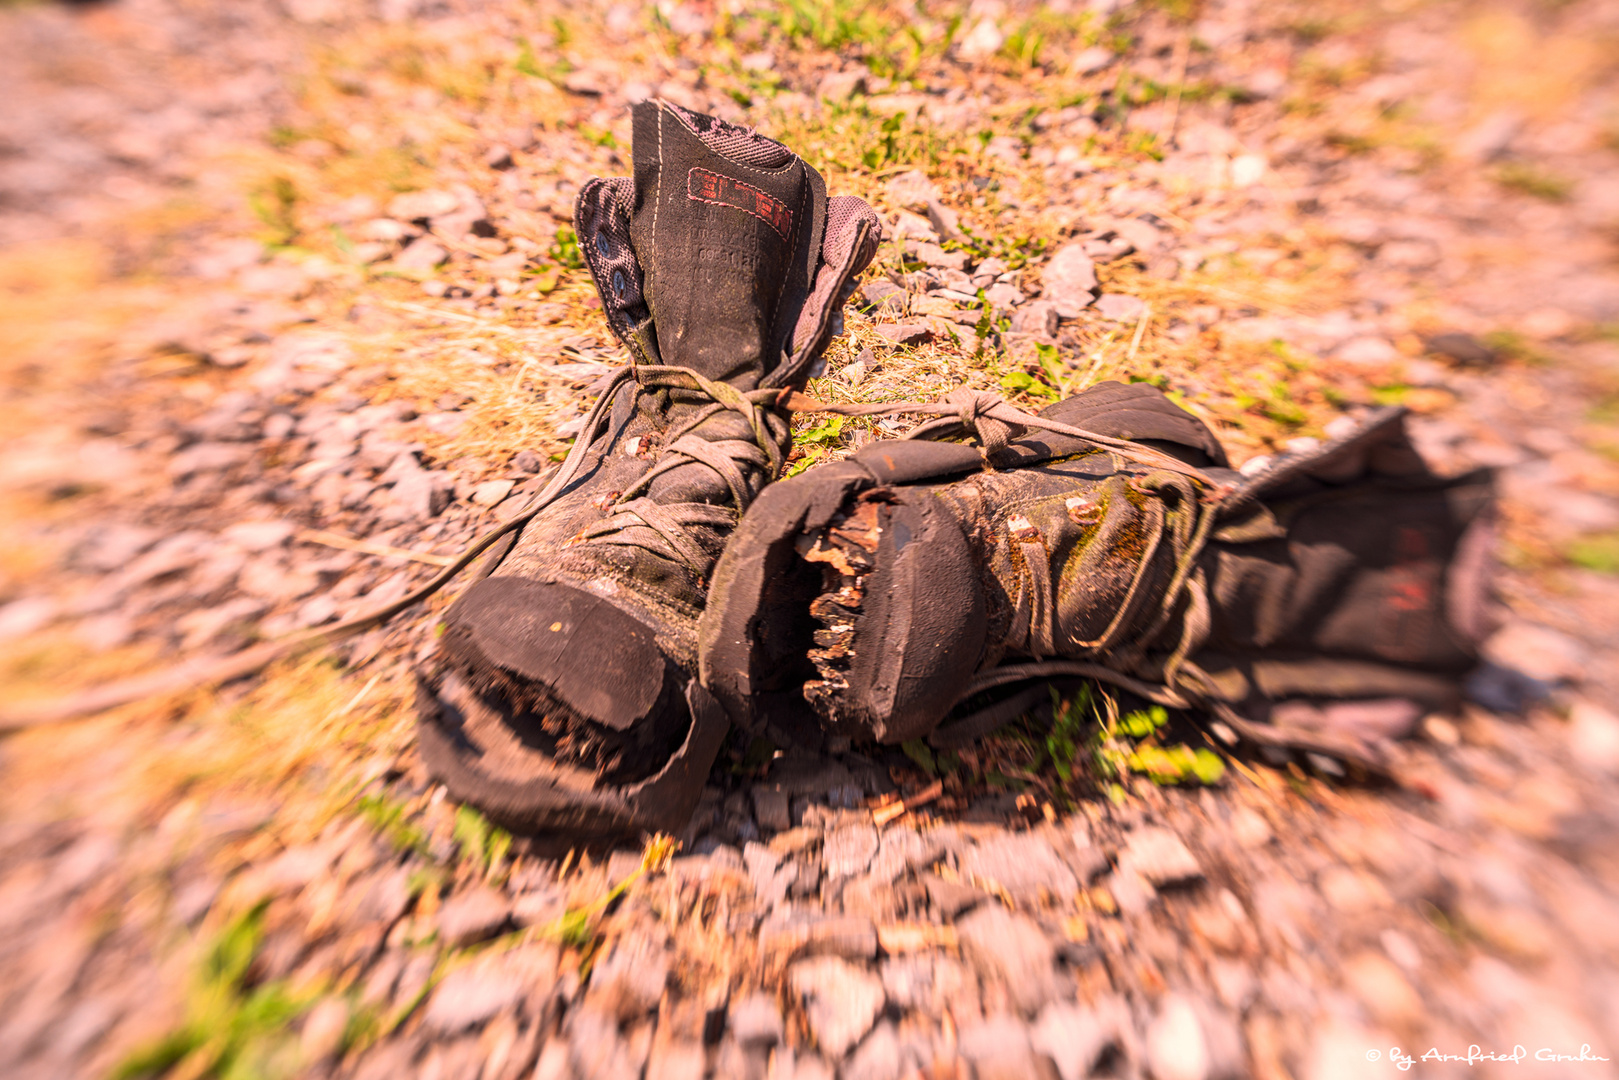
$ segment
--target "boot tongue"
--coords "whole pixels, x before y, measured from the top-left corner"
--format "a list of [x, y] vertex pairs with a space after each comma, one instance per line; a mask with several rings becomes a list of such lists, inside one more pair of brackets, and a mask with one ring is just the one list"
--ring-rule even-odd
[[644, 291], [656, 329], [658, 352], [663, 364], [692, 368], [706, 377], [751, 390], [780, 361], [782, 349], [809, 292], [824, 225], [826, 198], [820, 176], [783, 146], [731, 125], [654, 100], [633, 106], [634, 199], [630, 220], [631, 239], [644, 275]]

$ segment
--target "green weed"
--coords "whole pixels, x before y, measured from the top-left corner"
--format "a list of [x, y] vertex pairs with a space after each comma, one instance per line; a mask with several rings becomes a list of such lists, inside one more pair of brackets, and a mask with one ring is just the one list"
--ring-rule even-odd
[[551, 261], [569, 270], [578, 270], [584, 268], [584, 262], [574, 230], [564, 224], [558, 228], [553, 242], [548, 251], [548, 256]]
[[518, 73], [535, 78], [542, 78], [554, 82], [560, 82], [563, 78], [574, 70], [574, 65], [561, 55], [554, 55], [542, 61], [527, 38], [518, 38], [519, 51], [513, 62], [513, 67]]
[[1292, 393], [1287, 383], [1278, 381], [1269, 386], [1268, 399], [1262, 403], [1261, 410], [1265, 416], [1272, 420], [1289, 427], [1299, 427], [1307, 422], [1308, 416], [1304, 411], [1292, 398]]
[[267, 230], [263, 237], [267, 245], [274, 247], [287, 247], [300, 235], [295, 213], [300, 196], [293, 181], [279, 174], [249, 196], [249, 207]]
[[1546, 201], [1557, 203], [1567, 202], [1573, 193], [1573, 184], [1570, 180], [1533, 163], [1521, 161], [1509, 161], [1497, 166], [1493, 173], [1494, 180], [1503, 188]]
[[156, 1076], [173, 1069], [189, 1077], [229, 1080], [291, 1076], [299, 1067], [296, 1039], [288, 1030], [291, 1024], [314, 1004], [318, 994], [293, 994], [282, 980], [250, 987], [248, 973], [262, 943], [265, 904], [260, 904], [228, 924], [204, 951], [187, 994], [185, 1018], [178, 1028], [130, 1054], [113, 1071], [114, 1080]]
[[1498, 358], [1536, 365], [1548, 363], [1549, 359], [1532, 345], [1523, 335], [1515, 331], [1501, 329], [1484, 334], [1483, 341], [1486, 346], [1495, 352]]
[[508, 854], [513, 841], [511, 834], [492, 824], [479, 812], [470, 806], [463, 805], [457, 808], [452, 834], [460, 849], [461, 857], [472, 860], [486, 878], [493, 876]]
[[666, 867], [680, 843], [673, 838], [660, 833], [652, 835], [646, 842], [640, 866], [591, 903], [577, 907], [571, 907], [550, 924], [536, 928], [536, 935], [579, 950], [586, 955], [587, 963], [596, 943], [596, 927], [599, 915], [627, 891], [634, 882], [646, 874], [659, 872]]
[[429, 849], [428, 837], [422, 829], [407, 818], [405, 805], [383, 795], [366, 795], [359, 800], [357, 808], [359, 815], [369, 822], [388, 843], [401, 853], [413, 853], [427, 857]]
[[813, 47], [859, 58], [876, 76], [903, 80], [913, 77], [926, 59], [944, 56], [959, 30], [962, 20], [958, 13], [942, 23], [912, 18], [902, 7], [875, 0], [786, 0], [760, 12], [760, 19], [797, 52]]
[[825, 459], [842, 435], [845, 423], [845, 417], [830, 414], [795, 436], [795, 445], [802, 450], [802, 455], [787, 467], [786, 476], [792, 476]]
[[928, 775], [936, 777], [938, 773], [938, 762], [932, 750], [923, 739], [912, 739], [902, 743], [901, 748], [905, 755], [909, 758]]
[[1567, 552], [1568, 561], [1578, 567], [1610, 575], [1619, 575], [1619, 533], [1609, 533], [1580, 538], [1569, 545]]
[[1184, 744], [1163, 745], [1162, 730], [1168, 723], [1168, 714], [1160, 705], [1118, 716], [1110, 708], [1090, 742], [1089, 747], [1095, 768], [1104, 779], [1115, 782], [1128, 774], [1142, 775], [1159, 785], [1195, 782], [1206, 785], [1218, 783], [1224, 776], [1225, 765], [1218, 755], [1205, 748], [1194, 749]]

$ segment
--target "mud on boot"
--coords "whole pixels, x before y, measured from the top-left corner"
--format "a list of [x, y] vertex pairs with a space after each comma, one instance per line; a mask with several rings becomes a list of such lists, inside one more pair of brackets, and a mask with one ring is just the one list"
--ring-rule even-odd
[[831, 336], [841, 331], [841, 307], [880, 239], [877, 218], [861, 199], [827, 198], [820, 175], [784, 146], [754, 133], [661, 101], [633, 107], [634, 177], [591, 180], [577, 198], [576, 231], [610, 325], [631, 353], [632, 365], [615, 376], [586, 421], [573, 450], [496, 560], [498, 568], [468, 589], [444, 615], [438, 657], [418, 678], [419, 741], [429, 770], [452, 794], [512, 828], [601, 834], [679, 827], [688, 815], [729, 726], [724, 714], [695, 680], [695, 631], [712, 568], [742, 512], [780, 471], [791, 438], [781, 396], [802, 385]]
[[915, 438], [869, 444], [850, 458], [775, 485], [752, 506], [719, 565], [700, 629], [702, 682], [738, 720], [896, 742], [922, 737], [957, 745], [1017, 716], [1044, 693], [1039, 680], [1080, 676], [1109, 682], [1163, 703], [1211, 712], [1252, 739], [1373, 762], [1378, 740], [1453, 698], [1481, 639], [1492, 499], [1487, 473], [1446, 480], [1431, 474], [1406, 439], [1399, 410], [1381, 410], [1330, 443], [1240, 475], [1208, 428], [1150, 386], [1105, 383], [1043, 410], [1012, 440], [988, 439], [985, 447]]

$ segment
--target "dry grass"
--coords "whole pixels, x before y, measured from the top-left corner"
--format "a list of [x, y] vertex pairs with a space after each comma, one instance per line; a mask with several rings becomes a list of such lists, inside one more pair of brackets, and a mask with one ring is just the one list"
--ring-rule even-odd
[[[900, 170], [922, 169], [985, 245], [1004, 254], [1027, 254], [1111, 213], [1103, 181], [1052, 191], [1040, 166], [990, 152], [987, 135], [1037, 138], [1030, 117], [1110, 88], [1119, 76], [1076, 77], [1061, 70], [1064, 53], [1112, 38], [1096, 19], [1036, 18], [971, 78], [991, 104], [968, 124], [946, 128], [866, 98], [818, 110], [777, 91], [778, 78], [742, 65], [741, 56], [784, 36], [797, 44], [775, 54], [807, 82], [834, 62], [830, 48], [865, 57], [894, 76], [950, 81], [964, 76], [938, 63], [953, 5], [927, 4], [919, 21], [881, 4], [840, 4], [830, 30], [745, 17], [725, 26], [694, 72], [678, 66], [690, 48], [654, 19], [627, 43], [609, 36], [596, 10], [513, 9], [503, 35], [469, 24], [354, 26], [321, 34], [299, 89], [300, 117], [263, 144], [240, 147], [221, 157], [209, 190], [234, 192], [235, 209], [173, 202], [131, 215], [119, 226], [116, 250], [141, 256], [115, 272], [112, 249], [79, 242], [0, 255], [0, 380], [16, 433], [59, 423], [61, 405], [104, 369], [132, 324], [175, 300], [162, 272], [175, 233], [197, 225], [278, 240], [278, 257], [327, 268], [310, 301], [325, 330], [349, 337], [362, 364], [377, 367], [376, 399], [406, 399], [425, 411], [445, 393], [466, 396], [465, 423], [455, 436], [426, 435], [428, 453], [441, 461], [475, 456], [497, 470], [520, 448], [560, 455], [567, 443], [557, 430], [582, 412], [593, 363], [621, 362], [584, 271], [556, 267], [524, 283], [524, 296], [552, 304], [543, 320], [524, 308], [475, 309], [425, 297], [417, 283], [356, 263], [331, 220], [338, 204], [362, 195], [381, 211], [396, 192], [460, 182], [491, 200], [501, 179], [480, 162], [499, 131], [539, 128], [543, 149], [516, 155], [522, 182], [543, 195], [579, 166], [603, 174], [627, 172], [627, 117], [559, 86], [569, 73], [609, 55], [627, 79], [704, 83], [752, 102], [729, 112], [793, 146], [824, 174], [831, 192], [861, 195], [889, 214], [886, 184]], [[810, 393], [832, 401], [929, 400], [958, 385], [1000, 390], [1004, 375], [1021, 370], [1071, 393], [1099, 379], [1151, 379], [1215, 426], [1239, 459], [1298, 435], [1313, 434], [1347, 402], [1375, 396], [1363, 375], [1296, 351], [1170, 330], [1202, 304], [1231, 316], [1316, 314], [1345, 304], [1355, 261], [1327, 235], [1253, 236], [1282, 256], [1262, 271], [1226, 255], [1169, 281], [1124, 262], [1101, 268], [1104, 289], [1139, 296], [1150, 306], [1142, 331], [1089, 318], [1072, 327], [1053, 376], [1026, 345], [971, 355], [950, 341], [894, 349], [855, 311]], [[313, 660], [278, 671], [245, 701], [228, 707], [204, 698], [167, 706], [169, 713], [229, 733], [192, 763], [170, 762], [162, 786], [175, 790], [250, 764], [262, 753], [264, 782], [279, 785], [326, 757], [356, 761], [371, 738], [393, 746], [402, 735], [397, 686], [383, 685], [360, 713], [335, 718], [349, 685], [334, 671]], [[1468, 33], [1482, 70], [1517, 72], [1493, 90], [1502, 103], [1566, 101], [1605, 71], [1596, 43], [1541, 42], [1507, 16], [1477, 15]], [[11, 594], [55, 557], [20, 524], [74, 511], [33, 490], [7, 493], [0, 511], [1, 594]], [[122, 652], [92, 661], [64, 639], [12, 659], [4, 680], [23, 694], [113, 673], [142, 659]], [[154, 355], [132, 404], [202, 402], [229, 380], [186, 357]], [[1081, 148], [1097, 173], [1146, 159], [1141, 133], [1108, 129]], [[567, 211], [549, 200], [509, 221], [509, 231], [544, 251]], [[1369, 146], [1421, 147], [1428, 132], [1401, 114], [1387, 113], [1360, 132]], [[1166, 185], [1152, 211], [1178, 228], [1204, 194]], [[249, 200], [281, 182], [292, 195], [283, 220], [254, 222]], [[1310, 74], [1324, 85], [1353, 81], [1376, 71], [1374, 65]], [[869, 348], [875, 361], [857, 385], [837, 373]], [[850, 421], [825, 457], [835, 457], [875, 421]], [[872, 277], [899, 268], [899, 248], [885, 244]], [[477, 261], [444, 273], [483, 281]]]

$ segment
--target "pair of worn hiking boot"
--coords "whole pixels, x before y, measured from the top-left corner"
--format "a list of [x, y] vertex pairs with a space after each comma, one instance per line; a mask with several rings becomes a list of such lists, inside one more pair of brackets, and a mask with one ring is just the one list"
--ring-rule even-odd
[[512, 828], [599, 835], [681, 827], [731, 726], [895, 742], [927, 736], [944, 745], [974, 738], [1026, 710], [1051, 677], [1096, 677], [1157, 701], [1213, 713], [1231, 734], [1362, 758], [1419, 712], [1452, 699], [1481, 639], [1491, 499], [1487, 475], [1445, 480], [1430, 474], [1405, 437], [1399, 411], [1387, 409], [1323, 446], [1239, 475], [1208, 428], [1151, 387], [1102, 384], [1030, 417], [989, 396], [956, 392], [909, 439], [871, 443], [849, 459], [776, 484], [791, 442], [787, 409], [809, 405], [799, 392], [841, 321], [841, 308], [881, 239], [878, 218], [859, 198], [828, 198], [819, 174], [779, 142], [660, 101], [634, 107], [634, 178], [591, 181], [578, 196], [577, 233], [609, 322], [633, 357], [598, 400], [566, 461], [443, 620], [439, 655], [419, 679], [420, 744], [429, 770], [456, 796]]

